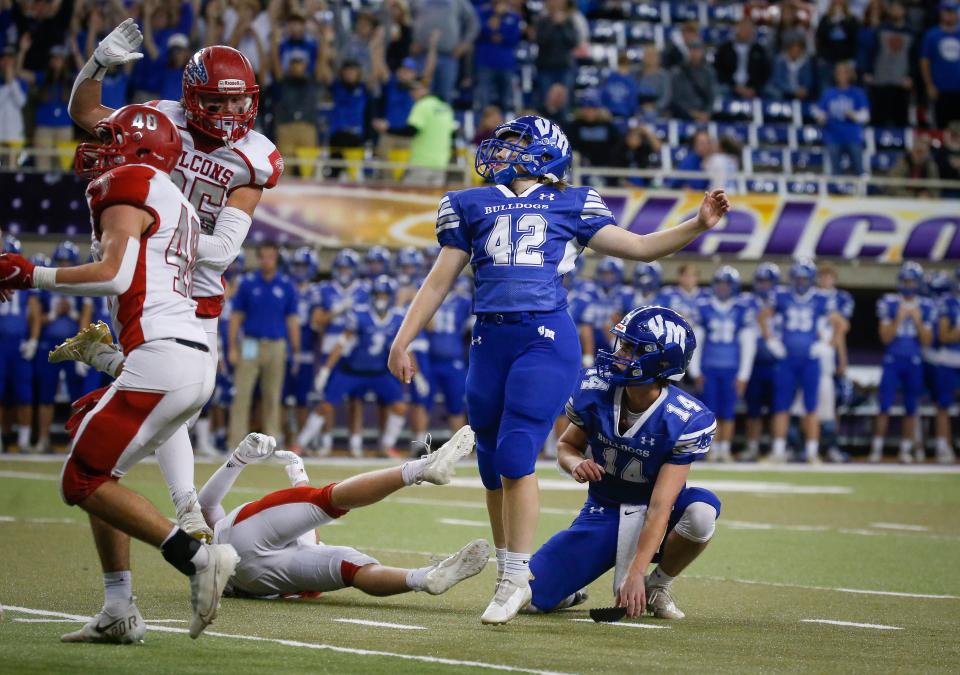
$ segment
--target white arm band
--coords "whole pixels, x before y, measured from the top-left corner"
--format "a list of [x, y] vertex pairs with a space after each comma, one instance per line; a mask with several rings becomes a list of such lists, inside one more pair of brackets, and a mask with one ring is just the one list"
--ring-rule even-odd
[[97, 81], [102, 81], [107, 73], [108, 68], [97, 61], [95, 56], [91, 56], [89, 60], [84, 65], [79, 72], [74, 82], [70, 97], [68, 104], [68, 110], [72, 109], [75, 96], [82, 82], [91, 79]]
[[749, 380], [751, 374], [756, 353], [757, 341], [757, 331], [752, 328], [748, 328], [741, 331], [739, 336], [740, 356], [740, 362], [737, 375], [737, 379], [745, 382]]
[[56, 268], [40, 267], [34, 267], [33, 282], [35, 288], [54, 290], [68, 295], [89, 296], [118, 296], [127, 290], [130, 286], [136, 269], [140, 248], [140, 241], [129, 236], [117, 274], [112, 279], [101, 281], [66, 284], [56, 282]]
[[199, 263], [218, 272], [224, 272], [240, 253], [252, 222], [251, 216], [239, 208], [227, 206], [223, 208], [217, 218], [214, 229], [211, 235], [200, 234], [197, 253]]

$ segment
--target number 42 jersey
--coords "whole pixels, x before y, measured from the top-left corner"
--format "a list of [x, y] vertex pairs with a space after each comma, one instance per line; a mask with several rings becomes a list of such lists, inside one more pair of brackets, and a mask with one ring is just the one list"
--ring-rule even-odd
[[595, 190], [588, 187], [569, 187], [561, 190], [551, 185], [535, 184], [517, 196], [507, 186], [497, 185], [447, 193], [440, 201], [436, 229], [439, 245], [456, 247], [471, 255], [476, 287], [473, 309], [475, 313], [560, 310], [566, 307], [566, 291], [562, 282], [562, 276], [574, 269], [577, 257], [596, 232], [608, 224], [616, 224], [612, 213]]
[[624, 388], [612, 385], [598, 375], [596, 369], [586, 369], [566, 407], [566, 413], [572, 423], [581, 428], [588, 437], [588, 456], [604, 469], [602, 481], [589, 483], [589, 495], [600, 503], [648, 505], [658, 473], [664, 464], [689, 464], [704, 457], [709, 450], [716, 428], [716, 417], [703, 403], [673, 385], [664, 386], [657, 400], [633, 421], [622, 435], [619, 431], [621, 419], [629, 414], [623, 404]]

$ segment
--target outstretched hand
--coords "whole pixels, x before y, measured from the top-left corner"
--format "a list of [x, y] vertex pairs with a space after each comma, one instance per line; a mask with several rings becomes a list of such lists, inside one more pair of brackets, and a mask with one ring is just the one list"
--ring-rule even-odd
[[143, 40], [143, 36], [139, 28], [132, 18], [128, 18], [120, 24], [100, 42], [94, 52], [94, 58], [104, 67], [120, 65], [143, 58], [143, 54], [137, 51]]
[[728, 197], [723, 189], [717, 189], [704, 194], [704, 198], [699, 208], [698, 215], [698, 224], [704, 229], [709, 229], [715, 226], [720, 220], [730, 210], [730, 203]]

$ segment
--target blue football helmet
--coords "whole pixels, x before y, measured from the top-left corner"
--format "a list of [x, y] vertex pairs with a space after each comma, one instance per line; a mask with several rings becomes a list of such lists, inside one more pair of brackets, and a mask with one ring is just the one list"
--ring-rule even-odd
[[[393, 304], [396, 295], [397, 287], [396, 281], [387, 275], [383, 274], [375, 278], [371, 286], [370, 294], [372, 302], [376, 308], [382, 311]], [[384, 303], [380, 302], [379, 295], [386, 295], [390, 298]]]
[[609, 290], [623, 284], [623, 264], [622, 260], [609, 256], [605, 256], [597, 265], [595, 271], [595, 281], [603, 290]]
[[391, 255], [389, 251], [386, 247], [377, 245], [369, 248], [364, 257], [364, 261], [365, 273], [368, 278], [375, 278], [383, 274], [388, 274], [390, 270], [391, 259]]
[[424, 264], [424, 255], [420, 250], [412, 246], [401, 248], [397, 253], [396, 258], [396, 266], [401, 269], [406, 268], [408, 273], [415, 274], [420, 272]]
[[951, 292], [951, 281], [946, 273], [937, 270], [927, 273], [925, 281], [925, 288], [928, 295], [933, 298], [941, 298]]
[[815, 281], [817, 272], [816, 267], [812, 260], [806, 258], [798, 260], [791, 265], [790, 270], [790, 277], [794, 290], [800, 293], [804, 293], [812, 287]]
[[52, 262], [50, 257], [42, 253], [34, 253], [30, 258], [30, 260], [34, 265], [39, 266], [47, 267], [51, 266]]
[[519, 117], [496, 127], [493, 132], [493, 137], [482, 142], [478, 148], [475, 161], [475, 171], [484, 179], [497, 184], [508, 185], [519, 176], [541, 177], [555, 183], [563, 179], [572, 161], [572, 153], [569, 142], [560, 126], [545, 118], [533, 115]]
[[657, 292], [661, 288], [662, 282], [662, 269], [659, 263], [655, 261], [650, 263], [642, 262], [637, 263], [634, 272], [634, 285], [647, 295]]
[[308, 246], [302, 246], [294, 251], [290, 260], [290, 273], [298, 282], [310, 281], [316, 276], [319, 264], [318, 257], [312, 247]]
[[346, 286], [353, 282], [361, 265], [359, 253], [352, 249], [346, 248], [339, 251], [335, 256], [332, 263], [332, 276], [335, 282], [342, 286]]
[[924, 272], [922, 267], [918, 262], [908, 260], [903, 263], [899, 271], [897, 279], [898, 283], [897, 288], [902, 295], [909, 297], [914, 295], [923, 291], [924, 277]]
[[8, 253], [21, 254], [22, 250], [22, 246], [20, 240], [12, 234], [8, 234], [4, 236], [3, 243], [3, 253]]
[[754, 274], [754, 283], [764, 281], [775, 285], [781, 283], [781, 273], [780, 268], [777, 264], [769, 262], [762, 262], [757, 267]]
[[715, 295], [721, 300], [725, 300], [738, 294], [740, 286], [740, 275], [737, 269], [729, 265], [724, 265], [716, 270], [713, 277], [713, 290]]
[[595, 362], [598, 374], [612, 384], [629, 386], [646, 384], [681, 377], [688, 367], [696, 347], [696, 339], [690, 324], [677, 312], [666, 307], [655, 306], [635, 308], [623, 317], [609, 332], [616, 338], [612, 351], [599, 349]]
[[53, 253], [52, 258], [53, 262], [58, 265], [74, 266], [78, 264], [80, 257], [79, 247], [71, 241], [67, 240], [58, 244]]

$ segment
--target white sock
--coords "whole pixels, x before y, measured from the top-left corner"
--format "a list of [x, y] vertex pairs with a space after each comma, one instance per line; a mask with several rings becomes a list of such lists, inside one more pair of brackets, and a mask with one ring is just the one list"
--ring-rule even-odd
[[103, 578], [105, 597], [104, 608], [108, 614], [115, 615], [123, 611], [132, 602], [132, 573], [129, 571], [118, 571], [118, 572], [103, 573]]
[[942, 437], [937, 437], [935, 443], [936, 441], [936, 452], [939, 454], [949, 454], [952, 449], [950, 444], [946, 438]]
[[675, 578], [664, 573], [659, 565], [648, 577], [648, 585], [664, 588], [669, 588], [669, 587]]
[[433, 569], [433, 565], [425, 567], [410, 569], [406, 576], [406, 584], [413, 592], [422, 591], [426, 582], [426, 574]]
[[913, 446], [913, 439], [901, 439], [900, 444], [900, 454], [910, 454]]
[[772, 448], [771, 455], [776, 456], [784, 456], [786, 453], [786, 438], [774, 438], [772, 444]]
[[717, 449], [716, 458], [724, 458], [730, 456], [731, 445], [731, 441], [719, 441], [717, 444]]
[[197, 447], [207, 449], [213, 448], [211, 432], [211, 426], [209, 418], [204, 417], [198, 419], [194, 427]]
[[504, 576], [520, 576], [523, 578], [527, 578], [529, 574], [529, 565], [530, 553], [520, 553], [507, 551], [504, 567]]
[[296, 442], [302, 447], [306, 448], [312, 443], [321, 432], [325, 421], [325, 418], [315, 412], [311, 412], [304, 424], [303, 428], [299, 434]]
[[358, 434], [351, 434], [349, 438], [349, 447], [351, 454], [361, 454], [363, 449], [363, 442], [362, 435]]
[[873, 436], [871, 443], [871, 453], [877, 455], [881, 455], [883, 450], [884, 438], [880, 436]]
[[749, 440], [747, 443], [747, 454], [753, 456], [757, 455], [759, 452], [759, 440]]
[[106, 345], [101, 343], [96, 345], [92, 345], [88, 347], [87, 355], [89, 358], [89, 364], [97, 370], [113, 377], [117, 377], [124, 362], [125, 358], [122, 352], [117, 350], [113, 345]]
[[423, 471], [431, 462], [430, 456], [406, 462], [401, 466], [402, 475], [402, 479], [405, 485], [409, 486], [415, 484], [419, 484], [422, 480]]
[[332, 432], [327, 432], [322, 434], [321, 439], [320, 445], [321, 449], [325, 452], [332, 450], [333, 436]]
[[405, 421], [405, 416], [390, 413], [387, 418], [384, 429], [383, 435], [381, 441], [381, 449], [385, 451], [395, 447], [399, 435], [403, 428]]
[[507, 548], [495, 548], [497, 572], [497, 579], [503, 578], [507, 555]]
[[818, 456], [819, 448], [819, 440], [807, 440], [805, 445], [807, 458], [810, 458]]
[[17, 425], [17, 445], [22, 449], [29, 447], [30, 442], [31, 428], [29, 425]]
[[187, 429], [185, 425], [177, 429], [171, 437], [156, 450], [156, 457], [162, 473], [166, 481], [172, 499], [178, 515], [182, 513], [190, 506], [190, 502], [197, 497], [194, 480], [194, 454]]
[[193, 563], [197, 572], [203, 571], [208, 565], [210, 561], [209, 550], [207, 545], [201, 545], [196, 554], [191, 559], [191, 563]]

